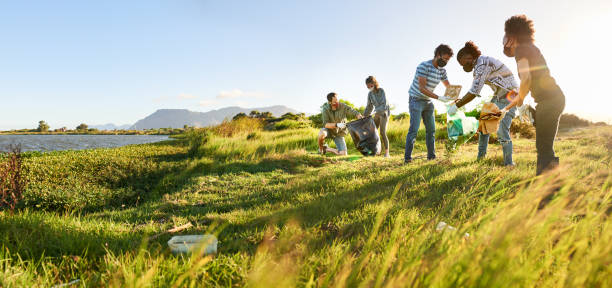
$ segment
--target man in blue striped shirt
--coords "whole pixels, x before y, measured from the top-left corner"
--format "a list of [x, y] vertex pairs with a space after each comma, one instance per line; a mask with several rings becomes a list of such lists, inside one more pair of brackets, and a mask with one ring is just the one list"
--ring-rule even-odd
[[436, 86], [441, 82], [447, 87], [450, 85], [444, 67], [453, 55], [452, 49], [448, 45], [442, 44], [435, 49], [433, 60], [429, 60], [421, 63], [418, 67], [412, 84], [409, 91], [409, 101], [410, 127], [406, 138], [405, 155], [404, 163], [408, 163], [412, 161], [412, 152], [421, 120], [422, 118], [426, 129], [426, 134], [427, 158], [431, 160], [436, 158], [435, 151], [435, 122], [434, 107], [431, 98], [446, 102], [453, 100], [446, 97], [437, 95], [433, 92]]

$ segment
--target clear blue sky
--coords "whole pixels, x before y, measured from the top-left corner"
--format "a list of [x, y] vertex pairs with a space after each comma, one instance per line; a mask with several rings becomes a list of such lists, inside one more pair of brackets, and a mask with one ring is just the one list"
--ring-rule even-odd
[[[330, 91], [338, 92], [340, 97], [359, 105], [365, 105], [367, 91], [363, 80], [369, 75], [377, 76], [396, 112], [408, 110], [408, 90], [419, 62], [432, 58], [435, 46], [446, 42], [457, 52], [466, 40], [473, 40], [486, 55], [496, 57], [516, 71], [514, 60], [501, 54], [504, 20], [515, 14], [526, 14], [535, 21], [537, 43], [548, 60], [552, 73], [569, 99], [566, 110], [591, 119], [612, 121], [612, 100], [608, 82], [612, 60], [610, 56], [612, 17], [612, 0], [560, 1], [305, 1], [113, 1], [0, 1], [0, 98], [2, 105], [0, 116], [0, 130], [36, 127], [38, 120], [45, 120], [54, 128], [65, 126], [72, 128], [78, 124], [133, 123], [160, 108], [183, 108], [195, 111], [206, 111], [232, 105], [254, 107], [281, 104], [309, 113], [316, 113]], [[447, 67], [451, 83], [469, 87], [472, 75], [463, 72], [454, 58]]]

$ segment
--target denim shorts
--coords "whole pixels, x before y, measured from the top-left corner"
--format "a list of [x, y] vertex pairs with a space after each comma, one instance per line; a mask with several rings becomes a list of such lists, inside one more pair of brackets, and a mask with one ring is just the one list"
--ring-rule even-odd
[[325, 133], [326, 139], [333, 139], [334, 142], [338, 151], [347, 151], [347, 146], [345, 140], [343, 136], [329, 137], [330, 133], [329, 133], [327, 128], [323, 128], [322, 127], [321, 132]]

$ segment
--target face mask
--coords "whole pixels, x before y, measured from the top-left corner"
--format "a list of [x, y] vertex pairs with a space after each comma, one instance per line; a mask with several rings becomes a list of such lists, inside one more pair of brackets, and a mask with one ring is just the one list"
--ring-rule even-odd
[[374, 87], [370, 88], [367, 89], [371, 92], [374, 91]]
[[508, 57], [514, 57], [515, 55], [513, 50], [512, 47], [504, 46], [503, 53]]
[[513, 50], [511, 46], [512, 44], [511, 42], [510, 44], [510, 39], [506, 37], [504, 37], [503, 43], [504, 47], [503, 52], [507, 57], [514, 57], [515, 55]]
[[439, 58], [437, 61], [438, 68], [439, 67], [445, 67], [447, 63], [447, 61], [442, 58]]
[[474, 66], [474, 62], [470, 63], [469, 63], [463, 66], [463, 70], [466, 72], [471, 72], [473, 70]]

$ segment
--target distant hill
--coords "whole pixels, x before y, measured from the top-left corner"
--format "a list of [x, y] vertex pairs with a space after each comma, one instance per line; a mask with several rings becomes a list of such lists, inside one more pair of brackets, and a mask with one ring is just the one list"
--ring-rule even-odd
[[159, 109], [152, 114], [136, 122], [130, 129], [135, 130], [167, 128], [181, 128], [185, 125], [199, 127], [204, 127], [218, 124], [226, 119], [230, 119], [237, 114], [242, 112], [247, 114], [254, 110], [262, 112], [270, 112], [277, 117], [289, 112], [294, 113], [300, 112], [285, 106], [278, 105], [269, 107], [255, 108], [243, 108], [235, 106], [204, 112], [196, 112], [185, 109]]
[[125, 130], [129, 129], [132, 125], [133, 124], [116, 125], [112, 123], [107, 123], [109, 124], [96, 125], [92, 125], [88, 127], [100, 130]]

